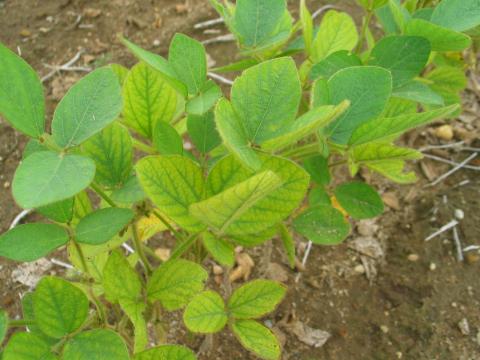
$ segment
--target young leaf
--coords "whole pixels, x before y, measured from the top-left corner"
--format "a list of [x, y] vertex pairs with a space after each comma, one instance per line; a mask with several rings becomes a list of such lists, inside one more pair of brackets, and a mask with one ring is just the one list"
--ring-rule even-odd
[[333, 121], [338, 118], [341, 114], [345, 112], [349, 105], [348, 101], [345, 101], [336, 106], [329, 105], [316, 107], [307, 112], [300, 117], [292, 124], [286, 128], [281, 136], [266, 141], [262, 146], [263, 149], [268, 150], [272, 150], [282, 148], [294, 144], [298, 141], [314, 133], [318, 132], [318, 129], [326, 126]]
[[74, 197], [47, 205], [36, 209], [37, 212], [50, 219], [56, 222], [61, 223], [68, 223], [72, 220], [73, 214]]
[[124, 228], [134, 217], [134, 213], [132, 210], [124, 208], [104, 208], [89, 214], [80, 221], [75, 230], [76, 241], [86, 244], [95, 245], [100, 245], [110, 240]]
[[245, 224], [237, 224], [236, 221], [259, 201], [272, 193], [282, 185], [282, 180], [274, 173], [270, 171], [264, 171], [220, 193], [201, 202], [193, 204], [189, 207], [190, 214], [215, 230], [220, 235], [227, 233], [230, 231], [235, 232], [241, 231]]
[[42, 279], [39, 283], [34, 294], [34, 310], [36, 323], [43, 333], [51, 337], [58, 339], [75, 331], [85, 322], [88, 314], [88, 299], [81, 290], [62, 279], [49, 276]]
[[235, 113], [244, 124], [247, 138], [251, 143], [260, 144], [283, 133], [283, 129], [291, 125], [295, 120], [301, 96], [301, 86], [299, 76], [294, 61], [290, 58], [276, 58], [250, 68], [234, 81], [231, 92], [231, 102]]
[[25, 146], [23, 152], [22, 156], [22, 160], [26, 159], [27, 157], [36, 152], [44, 151], [48, 151], [49, 150], [44, 144], [40, 143], [40, 141], [36, 139], [30, 139]]
[[175, 114], [177, 103], [177, 96], [175, 91], [167, 82], [157, 70], [142, 62], [140, 62], [132, 68], [125, 81], [123, 89], [123, 95], [125, 102], [123, 111], [124, 121], [126, 125], [130, 127], [143, 136], [151, 139], [156, 125], [159, 121], [170, 122]]
[[409, 20], [410, 16], [410, 14], [403, 8], [401, 3], [400, 0], [389, 0], [388, 2], [388, 6], [396, 25], [399, 30], [400, 33], [403, 32], [404, 26], [405, 28], [405, 23]]
[[397, 183], [402, 184], [409, 184], [414, 182], [417, 180], [414, 172], [404, 172], [405, 162], [402, 160], [386, 160], [384, 161], [378, 161], [371, 163], [366, 163], [366, 166], [371, 170], [376, 172]]
[[14, 176], [12, 188], [13, 195], [18, 204], [24, 208], [36, 208], [69, 198], [80, 192], [90, 185], [95, 175], [95, 165], [93, 161], [88, 158], [77, 155], [68, 155], [60, 154], [50, 151], [43, 151], [34, 153], [24, 160], [17, 169]]
[[480, 25], [480, 2], [477, 0], [442, 0], [434, 9], [431, 19], [432, 22], [441, 26], [461, 32], [468, 30]]
[[310, 80], [315, 80], [319, 78], [329, 79], [332, 76], [338, 71], [348, 67], [357, 66], [361, 66], [362, 62], [358, 56], [346, 50], [340, 50], [335, 52], [334, 52], [328, 56], [312, 66], [309, 76]]
[[169, 63], [175, 72], [178, 79], [187, 86], [188, 93], [194, 95], [200, 93], [206, 81], [207, 69], [206, 53], [203, 45], [199, 42], [183, 34], [176, 33], [170, 45], [169, 54]]
[[459, 94], [467, 85], [467, 79], [463, 70], [459, 68], [451, 66], [439, 66], [425, 76], [431, 83], [430, 87], [444, 98], [446, 106], [447, 105], [462, 103]]
[[390, 117], [394, 117], [402, 115], [417, 113], [418, 107], [415, 102], [409, 100], [392, 97], [389, 100], [381, 116], [386, 118]]
[[51, 351], [51, 345], [39, 336], [35, 334], [23, 332], [19, 332], [14, 334], [4, 349], [2, 360], [32, 360], [36, 359], [47, 360], [57, 360], [57, 358]]
[[131, 204], [139, 202], [145, 199], [146, 196], [138, 180], [137, 176], [131, 176], [124, 184], [122, 187], [115, 190], [111, 194], [111, 199], [116, 202], [124, 204]]
[[187, 123], [188, 133], [191, 139], [197, 150], [204, 154], [208, 153], [216, 147], [221, 144], [221, 139], [216, 129], [215, 124], [214, 116], [213, 112], [207, 112], [201, 116], [189, 115], [187, 119]]
[[0, 43], [0, 114], [17, 130], [31, 137], [37, 138], [45, 132], [45, 102], [42, 84], [34, 70], [20, 57]]
[[296, 231], [314, 243], [322, 245], [336, 245], [342, 242], [350, 234], [350, 225], [341, 212], [330, 205], [322, 205], [324, 204], [311, 207], [295, 219], [293, 224]]
[[119, 64], [111, 64], [110, 66], [112, 70], [115, 74], [121, 86], [123, 86], [124, 83], [127, 76], [129, 72], [129, 69]]
[[318, 205], [326, 205], [331, 206], [332, 202], [330, 196], [325, 189], [325, 188], [321, 187], [317, 187], [313, 189], [312, 189], [310, 193], [309, 192], [308, 200], [310, 207], [314, 207]]
[[373, 10], [383, 6], [389, 1], [387, 0], [357, 0], [358, 3], [367, 10]]
[[193, 115], [203, 115], [213, 107], [217, 101], [222, 95], [222, 92], [219, 86], [214, 83], [213, 81], [209, 80], [202, 87], [196, 97], [189, 100], [186, 105], [186, 113]]
[[161, 346], [155, 347], [135, 355], [134, 360], [196, 360], [194, 353], [189, 349], [183, 346], [177, 345], [163, 345]]
[[255, 151], [251, 147], [244, 124], [234, 111], [230, 102], [225, 99], [221, 99], [217, 104], [215, 111], [215, 120], [217, 128], [225, 146], [245, 165], [254, 170], [258, 170], [261, 165], [260, 161]]
[[121, 300], [131, 300], [136, 301], [141, 294], [142, 288], [142, 283], [137, 273], [130, 266], [126, 258], [119, 251], [113, 251], [110, 255], [106, 264], [103, 270], [103, 283], [106, 298], [111, 302], [117, 303]]
[[160, 154], [165, 155], [183, 155], [183, 141], [181, 137], [178, 133], [173, 126], [166, 122], [161, 121], [156, 124], [153, 133], [153, 144]]
[[430, 44], [427, 39], [416, 36], [389, 36], [382, 39], [376, 44], [371, 53], [369, 64], [385, 68], [392, 72], [393, 88], [400, 87], [418, 75], [423, 69], [427, 63], [430, 53]]
[[346, 13], [330, 10], [325, 15], [323, 19], [319, 30], [314, 40], [312, 47], [312, 55], [311, 57], [314, 63], [316, 63], [333, 53], [340, 50], [345, 50], [350, 51], [354, 49], [358, 41], [358, 33], [353, 19]]
[[215, 333], [221, 331], [225, 326], [228, 320], [224, 302], [221, 296], [217, 292], [211, 291], [205, 291], [195, 296], [185, 309], [183, 316], [183, 319], [186, 326], [190, 331], [198, 333]]
[[273, 238], [277, 233], [277, 226], [274, 225], [259, 232], [242, 234], [235, 235], [230, 237], [235, 243], [241, 246], [249, 248], [254, 247], [260, 245]]
[[295, 262], [296, 258], [295, 255], [296, 251], [295, 247], [295, 243], [294, 239], [286, 225], [283, 224], [283, 223], [279, 225], [279, 233], [282, 243], [284, 249], [288, 259], [291, 270], [295, 268]]
[[202, 290], [205, 282], [208, 277], [208, 273], [199, 265], [195, 263], [181, 259], [169, 261], [163, 264], [155, 270], [148, 282], [147, 289], [148, 298], [153, 301], [158, 299], [165, 309], [171, 311], [179, 309], [186, 305], [192, 297]]
[[392, 87], [392, 81], [390, 72], [382, 68], [370, 66], [363, 66], [359, 67], [350, 67], [339, 71], [327, 81], [331, 97], [330, 102], [334, 104], [338, 104], [346, 99], [350, 101], [351, 105], [341, 116], [327, 127], [326, 133], [331, 135], [331, 139], [338, 144], [346, 144], [354, 130], [363, 123], [376, 117], [381, 114], [390, 96]]
[[391, 141], [397, 138], [402, 134], [409, 130], [419, 126], [425, 125], [435, 120], [447, 117], [459, 109], [459, 105], [452, 105], [447, 107], [425, 112], [402, 115], [396, 117], [386, 118], [378, 118], [370, 121], [364, 124], [355, 130], [349, 141], [349, 145], [360, 145], [375, 141], [376, 142], [386, 142]]
[[114, 72], [108, 66], [94, 71], [83, 78], [70, 88], [66, 95], [60, 102], [55, 111], [52, 123], [52, 133], [54, 141], [61, 147], [66, 148], [78, 145], [100, 131], [116, 119], [120, 113], [122, 108], [122, 101], [120, 85]]
[[[148, 343], [148, 333], [146, 321], [144, 315], [145, 310], [146, 312], [146, 305], [142, 299], [137, 300], [122, 298], [119, 301], [120, 306], [125, 313], [131, 321], [133, 325], [134, 329], [134, 354], [144, 350]], [[128, 265], [128, 261], [126, 260], [126, 265]]]
[[305, 0], [301, 0], [300, 5], [300, 17], [303, 31], [303, 35], [305, 46], [305, 50], [307, 55], [311, 55], [311, 51], [314, 33], [314, 25], [312, 15], [305, 4]]
[[281, 352], [280, 347], [277, 339], [273, 333], [266, 327], [253, 320], [236, 320], [232, 326], [232, 330], [242, 345], [244, 347], [258, 356], [263, 359], [270, 360], [279, 360]]
[[382, 199], [376, 191], [370, 186], [362, 182], [351, 182], [349, 183], [345, 183], [337, 187], [334, 191], [336, 198], [342, 207], [355, 219], [366, 219], [375, 217], [383, 213], [384, 207]]
[[112, 188], [121, 185], [130, 177], [132, 169], [133, 150], [132, 139], [127, 129], [117, 123], [114, 123], [102, 131], [85, 142], [82, 146], [83, 153], [95, 161], [96, 168], [95, 181], [104, 186]]
[[[235, 227], [229, 228], [228, 235], [244, 237], [247, 234], [259, 233], [277, 224], [290, 214], [300, 203], [306, 192], [309, 181], [309, 176], [303, 169], [296, 164], [288, 160], [281, 158], [263, 155], [258, 155], [262, 163], [261, 171], [269, 170], [277, 175], [281, 180], [282, 185], [277, 189], [260, 200], [241, 216], [236, 220]], [[207, 188], [206, 193], [210, 196], [217, 195], [225, 190], [250, 178], [254, 173], [246, 168], [233, 156], [227, 156], [216, 163], [209, 174], [207, 180]]]
[[286, 293], [286, 287], [282, 284], [268, 280], [254, 280], [242, 286], [234, 291], [227, 305], [229, 313], [236, 319], [249, 319], [261, 317], [273, 311], [282, 300]]
[[241, 44], [246, 47], [257, 48], [261, 46], [269, 40], [277, 25], [285, 14], [286, 8], [285, 0], [237, 0], [233, 21], [233, 29], [238, 36]]
[[323, 185], [327, 185], [331, 182], [331, 177], [329, 168], [328, 163], [328, 159], [320, 155], [316, 155], [318, 156], [313, 156], [306, 159], [303, 164], [304, 169], [309, 173], [312, 180], [318, 184]]
[[63, 350], [63, 359], [80, 360], [127, 360], [130, 358], [126, 344], [120, 335], [111, 330], [105, 329], [95, 329], [79, 333], [67, 341]]
[[436, 105], [440, 106], [444, 105], [444, 99], [439, 94], [434, 91], [428, 86], [418, 81], [409, 81], [402, 86], [397, 88], [392, 91], [392, 96], [403, 99], [411, 100], [422, 104], [429, 105]]
[[136, 167], [139, 180], [145, 192], [160, 209], [169, 217], [179, 225], [189, 231], [200, 231], [204, 226], [189, 214], [189, 206], [194, 203], [198, 202], [202, 199], [204, 191], [204, 180], [200, 167], [191, 160], [185, 157], [175, 155], [173, 156], [153, 156], [144, 158], [138, 162]]
[[422, 155], [419, 151], [412, 149], [399, 147], [386, 143], [378, 143], [368, 143], [360, 145], [354, 147], [350, 153], [350, 161], [359, 164], [372, 164], [378, 162], [397, 160], [412, 160], [421, 159]]
[[8, 316], [6, 312], [4, 310], [0, 309], [0, 346], [2, 344], [6, 334], [8, 327]]
[[36, 223], [32, 224], [25, 224], [19, 225], [0, 236], [0, 256], [17, 261], [28, 262], [36, 260], [45, 256], [59, 247], [66, 244], [69, 239], [68, 233], [63, 227], [53, 224], [47, 224]]
[[203, 244], [205, 248], [216, 261], [223, 265], [231, 267], [234, 265], [235, 259], [235, 250], [233, 246], [228, 242], [209, 233], [205, 233], [203, 236]]
[[406, 24], [405, 31], [405, 35], [417, 36], [426, 38], [430, 42], [432, 51], [461, 51], [467, 48], [471, 45], [471, 38], [464, 34], [434, 24], [428, 21], [421, 19], [412, 19]]

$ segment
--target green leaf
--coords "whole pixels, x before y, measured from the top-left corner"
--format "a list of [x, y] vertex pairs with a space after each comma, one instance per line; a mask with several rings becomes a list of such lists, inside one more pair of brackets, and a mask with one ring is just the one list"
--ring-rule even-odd
[[5, 337], [6, 333], [8, 329], [8, 317], [7, 313], [3, 310], [0, 309], [0, 347]]
[[311, 207], [295, 219], [293, 224], [296, 231], [314, 243], [322, 245], [337, 245], [347, 238], [350, 232], [350, 225], [341, 212], [332, 206], [323, 204]]
[[168, 123], [161, 121], [156, 124], [153, 133], [153, 144], [160, 154], [165, 155], [183, 155], [183, 140], [173, 126]]
[[94, 177], [95, 171], [95, 165], [93, 161], [85, 157], [76, 155], [65, 155], [49, 151], [35, 152], [22, 162], [17, 169], [13, 181], [12, 189], [13, 195], [18, 204], [24, 208], [36, 208], [69, 198], [75, 195], [89, 186]]
[[72, 86], [58, 105], [55, 111], [52, 123], [52, 132], [53, 138], [57, 145], [64, 148], [75, 146], [80, 144], [103, 129], [118, 117], [122, 108], [122, 98], [120, 85], [116, 76], [110, 67], [104, 67], [96, 70], [86, 76]]
[[160, 121], [170, 122], [174, 116], [177, 106], [177, 96], [175, 91], [162, 76], [158, 71], [144, 63], [140, 62], [133, 67], [126, 79], [123, 89], [123, 95], [125, 102], [123, 112], [124, 119], [123, 120], [126, 125], [133, 129], [141, 135], [151, 139], [156, 125]]
[[236, 319], [246, 319], [259, 318], [273, 311], [282, 300], [286, 294], [286, 287], [282, 284], [268, 280], [254, 280], [242, 286], [234, 291], [227, 305], [229, 313]]
[[381, 116], [382, 117], [395, 117], [401, 115], [416, 113], [418, 111], [417, 106], [415, 102], [403, 99], [393, 97], [389, 99], [389, 100]]
[[201, 116], [189, 115], [187, 119], [187, 123], [188, 133], [191, 139], [197, 150], [204, 154], [208, 153], [216, 147], [221, 144], [221, 139], [216, 129], [215, 124], [214, 116], [213, 112], [208, 112]]
[[325, 188], [321, 187], [317, 187], [313, 189], [312, 189], [310, 193], [309, 192], [308, 200], [310, 207], [313, 207], [319, 205], [327, 205], [331, 206], [332, 202], [330, 196], [325, 189]]
[[242, 345], [244, 347], [258, 356], [263, 359], [270, 360], [276, 360], [280, 358], [281, 350], [277, 339], [273, 333], [266, 327], [253, 320], [238, 320], [233, 323], [232, 330]]
[[378, 118], [368, 122], [357, 128], [350, 139], [349, 144], [352, 145], [357, 145], [364, 144], [375, 141], [378, 142], [386, 142], [394, 140], [407, 131], [414, 128], [425, 125], [433, 121], [447, 117], [455, 112], [459, 109], [459, 105], [452, 105], [447, 107], [425, 112], [402, 115], [396, 117], [386, 118]]
[[162, 345], [145, 351], [135, 355], [134, 360], [196, 360], [194, 353], [189, 349], [183, 346], [177, 345]]
[[424, 68], [428, 61], [430, 53], [430, 43], [424, 38], [416, 36], [388, 36], [379, 41], [372, 50], [369, 65], [379, 66], [387, 69], [392, 73], [393, 88], [400, 87], [418, 75]]
[[28, 136], [36, 138], [44, 133], [45, 123], [45, 102], [42, 84], [38, 76], [32, 68], [20, 57], [0, 43], [0, 113], [14, 128]]
[[129, 69], [119, 64], [111, 64], [110, 66], [112, 70], [115, 74], [121, 86], [123, 86], [124, 83], [127, 76], [129, 72]]
[[[122, 298], [118, 301], [122, 309], [132, 322], [134, 329], [134, 354], [144, 350], [148, 343], [148, 335], [147, 324], [144, 315], [145, 310], [146, 312], [146, 305], [142, 299], [136, 300]], [[128, 265], [128, 261], [126, 260], [126, 265]]]
[[202, 87], [199, 91], [199, 93], [196, 97], [189, 100], [186, 105], [186, 113], [193, 115], [202, 115], [209, 111], [216, 103], [217, 101], [223, 94], [219, 86], [214, 83], [213, 81], [209, 80]]
[[277, 233], [277, 226], [274, 225], [259, 232], [253, 233], [242, 234], [231, 236], [230, 237], [235, 243], [241, 246], [249, 248], [262, 244], [267, 241], [273, 238]]
[[404, 172], [405, 162], [402, 160], [388, 160], [384, 161], [378, 161], [371, 163], [366, 163], [366, 166], [371, 170], [376, 172], [397, 183], [402, 184], [408, 184], [412, 183], [416, 181], [416, 176], [413, 171], [409, 172]]
[[366, 219], [375, 217], [381, 214], [384, 209], [383, 201], [379, 194], [373, 188], [367, 184], [362, 182], [351, 182], [349, 183], [345, 183], [335, 188], [334, 192], [337, 200], [340, 204], [349, 214], [353, 219]]
[[311, 51], [314, 35], [314, 25], [312, 15], [305, 4], [305, 0], [301, 0], [300, 5], [300, 21], [301, 19], [303, 37], [305, 45], [305, 50], [307, 55], [311, 55]]
[[271, 194], [282, 185], [282, 180], [274, 173], [267, 170], [252, 177], [218, 194], [198, 203], [192, 204], [189, 209], [191, 215], [200, 220], [216, 231], [220, 235], [230, 232], [240, 232], [244, 226], [244, 223], [237, 224], [236, 222], [251, 208], [262, 199]]
[[187, 91], [186, 86], [182, 82], [177, 79], [175, 72], [172, 67], [166, 59], [159, 55], [148, 51], [143, 49], [137, 45], [124, 38], [121, 38], [123, 43], [138, 59], [146, 63], [159, 72], [163, 79], [171, 86], [181, 94], [186, 97], [187, 95]]
[[426, 75], [426, 78], [431, 82], [430, 87], [444, 98], [446, 105], [456, 104], [461, 102], [459, 94], [467, 85], [467, 79], [463, 70], [459, 68], [450, 66], [442, 66], [435, 69]]
[[353, 19], [346, 13], [330, 10], [325, 15], [322, 20], [319, 30], [314, 40], [312, 50], [312, 59], [314, 63], [318, 62], [331, 54], [340, 50], [345, 50], [350, 51], [354, 49], [358, 41], [358, 33]]
[[49, 150], [44, 144], [40, 143], [40, 141], [36, 139], [30, 139], [25, 146], [23, 152], [22, 156], [22, 160], [26, 159], [27, 157], [36, 152], [44, 151], [48, 151]]
[[258, 170], [261, 165], [260, 161], [255, 151], [251, 148], [250, 143], [247, 137], [247, 133], [244, 124], [234, 111], [230, 102], [225, 99], [221, 99], [217, 104], [215, 111], [215, 120], [217, 128], [225, 146], [232, 153], [243, 163], [251, 169]]
[[277, 25], [285, 15], [286, 9], [286, 5], [284, 0], [237, 0], [233, 21], [233, 28], [239, 39], [241, 44], [246, 47], [257, 48], [268, 42], [275, 32]]
[[60, 226], [53, 224], [46, 224], [36, 223], [34, 224], [27, 224], [19, 225], [0, 236], [0, 256], [17, 261], [28, 262], [36, 260], [45, 256], [59, 247], [66, 244], [69, 239], [68, 234], [65, 229]]
[[477, 0], [442, 0], [439, 5], [436, 6], [431, 18], [432, 23], [461, 32], [468, 30], [480, 25], [480, 2]]
[[124, 208], [105, 208], [96, 211], [89, 214], [80, 221], [75, 230], [75, 234], [77, 242], [93, 245], [100, 245], [110, 240], [126, 226], [127, 226], [134, 216], [134, 212], [132, 210]]
[[434, 24], [422, 19], [412, 19], [406, 24], [405, 31], [405, 35], [417, 36], [426, 38], [430, 42], [432, 51], [461, 51], [467, 48], [471, 45], [471, 40], [469, 36]]
[[28, 292], [24, 294], [21, 300], [22, 308], [23, 319], [32, 322], [28, 326], [28, 331], [33, 334], [41, 338], [48, 343], [52, 345], [56, 343], [58, 340], [47, 336], [39, 329], [35, 322], [34, 307], [33, 308], [34, 298], [34, 292]]
[[93, 206], [88, 194], [86, 191], [83, 191], [79, 193], [74, 197], [74, 210], [73, 208], [74, 213], [72, 221], [72, 224], [76, 225], [85, 216], [93, 211]]
[[286, 225], [285, 226], [282, 222], [279, 227], [279, 233], [281, 241], [289, 262], [290, 268], [293, 269], [295, 268], [296, 257], [295, 255], [296, 251], [295, 247], [295, 243], [294, 239]]
[[213, 72], [220, 73], [224, 73], [238, 71], [242, 71], [247, 69], [253, 66], [258, 64], [260, 61], [256, 59], [243, 59], [236, 62], [231, 63], [224, 66], [217, 67], [212, 69]]
[[234, 246], [222, 239], [215, 236], [210, 233], [204, 233], [203, 238], [203, 244], [205, 248], [215, 260], [221, 264], [226, 266], [233, 267], [235, 260], [235, 251]]
[[319, 78], [323, 78], [328, 79], [332, 76], [338, 71], [349, 67], [362, 65], [360, 58], [355, 54], [351, 53], [346, 50], [339, 50], [329, 55], [312, 66], [309, 76], [310, 80], [315, 80]]
[[251, 143], [260, 144], [283, 133], [284, 128], [292, 125], [295, 120], [301, 96], [301, 86], [299, 76], [294, 61], [290, 58], [277, 58], [252, 67], [245, 71], [241, 76], [236, 78], [231, 91], [231, 100], [233, 111], [237, 116], [239, 121], [243, 123], [247, 138]]
[[38, 284], [34, 294], [34, 310], [36, 322], [38, 326], [45, 334], [54, 338], [61, 338], [71, 333], [80, 328], [87, 318], [89, 305], [88, 300], [82, 291], [75, 286], [64, 280], [59, 278], [49, 276], [43, 278]]
[[[282, 185], [277, 189], [260, 200], [241, 216], [236, 220], [235, 225], [228, 230], [228, 234], [234, 236], [243, 236], [247, 234], [259, 233], [273, 226], [291, 214], [291, 213], [301, 202], [306, 192], [309, 182], [309, 176], [303, 169], [296, 164], [286, 159], [271, 156], [259, 155], [261, 162], [261, 171], [270, 171], [276, 174], [280, 179]], [[217, 162], [208, 175], [206, 192], [208, 197], [216, 195], [252, 177], [255, 173], [245, 167], [234, 156], [228, 156]]]
[[199, 231], [205, 227], [189, 214], [189, 206], [202, 200], [204, 191], [204, 181], [201, 168], [190, 159], [176, 155], [171, 156], [153, 156], [144, 158], [138, 162], [136, 167], [139, 180], [145, 192], [158, 207], [161, 208], [163, 213], [169, 217], [180, 226], [189, 231]]
[[205, 291], [195, 296], [185, 309], [183, 316], [184, 323], [189, 330], [196, 333], [215, 333], [221, 331], [225, 326], [228, 320], [224, 302], [221, 296], [217, 292], [211, 291]]
[[105, 296], [110, 302], [117, 303], [121, 300], [131, 300], [135, 301], [139, 299], [142, 289], [142, 284], [138, 275], [135, 271], [129, 264], [126, 258], [119, 251], [113, 251], [110, 255], [106, 264], [103, 270], [103, 284], [105, 291]]
[[72, 220], [73, 214], [74, 197], [47, 205], [36, 209], [37, 212], [50, 219], [56, 222], [63, 223], [68, 223]]
[[66, 343], [63, 352], [63, 359], [74, 360], [129, 360], [129, 355], [127, 347], [122, 337], [113, 331], [105, 329], [94, 329], [77, 334]]
[[389, 1], [387, 0], [357, 0], [358, 3], [367, 10], [373, 10], [383, 6]]
[[318, 156], [313, 156], [308, 158], [304, 161], [303, 166], [310, 175], [311, 179], [318, 184], [323, 185], [328, 185], [331, 181], [331, 177], [328, 163], [328, 159], [320, 155], [316, 155]]
[[409, 20], [409, 13], [405, 11], [400, 2], [400, 0], [389, 0], [388, 2], [388, 6], [396, 25], [400, 32], [403, 32], [403, 30], [405, 26], [405, 22]]
[[111, 199], [116, 202], [124, 204], [131, 204], [145, 200], [146, 196], [136, 176], [131, 176], [125, 183], [122, 187], [113, 191], [111, 195]]
[[339, 118], [329, 125], [326, 131], [331, 137], [334, 142], [341, 144], [346, 144], [354, 130], [362, 124], [380, 115], [384, 109], [391, 93], [392, 83], [390, 72], [380, 67], [365, 66], [347, 68], [339, 71], [327, 81], [331, 98], [330, 102], [334, 104], [338, 104], [346, 99], [350, 101], [351, 105]]
[[437, 105], [441, 106], [444, 105], [444, 101], [442, 97], [434, 91], [428, 86], [418, 81], [411, 81], [404, 84], [404, 85], [393, 90], [392, 96], [417, 102], [428, 105]]
[[116, 187], [123, 184], [130, 176], [132, 170], [133, 148], [131, 137], [127, 129], [117, 123], [114, 123], [102, 131], [85, 142], [82, 146], [83, 153], [95, 161], [96, 168], [95, 181], [104, 186], [109, 187]]
[[199, 42], [183, 34], [176, 33], [173, 38], [169, 50], [169, 63], [174, 71], [178, 79], [187, 86], [188, 92], [190, 94], [199, 94], [206, 81], [207, 69], [206, 53], [204, 46]]
[[51, 351], [51, 345], [43, 339], [37, 335], [30, 333], [20, 332], [22, 333], [15, 333], [5, 347], [2, 360], [56, 360], [57, 358]]
[[202, 290], [205, 282], [208, 277], [208, 273], [198, 264], [181, 259], [171, 260], [163, 264], [155, 270], [148, 282], [147, 287], [148, 298], [152, 301], [159, 300], [165, 309], [171, 311], [179, 309], [186, 305], [192, 297]]
[[336, 106], [329, 105], [316, 107], [307, 112], [300, 117], [292, 124], [284, 130], [284, 134], [280, 136], [267, 141], [261, 147], [266, 150], [272, 150], [282, 148], [295, 143], [300, 140], [312, 134], [317, 133], [319, 129], [326, 126], [343, 114], [350, 104], [346, 101], [345, 101]]

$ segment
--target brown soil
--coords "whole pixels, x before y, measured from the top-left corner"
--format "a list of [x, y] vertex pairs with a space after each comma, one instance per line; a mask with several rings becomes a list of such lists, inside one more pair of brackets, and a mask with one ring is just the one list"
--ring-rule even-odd
[[[276, 245], [270, 260], [281, 266], [288, 276], [289, 293], [287, 298], [276, 312], [267, 319], [286, 339], [283, 359], [300, 360], [327, 359], [345, 360], [354, 359], [480, 359], [480, 293], [478, 252], [470, 252], [466, 262], [457, 262], [451, 231], [427, 243], [422, 239], [452, 219], [454, 209], [462, 209], [466, 215], [460, 226], [460, 236], [464, 245], [478, 244], [480, 232], [479, 173], [463, 170], [436, 187], [422, 187], [428, 182], [417, 164], [420, 181], [412, 186], [395, 186], [375, 177], [370, 178], [388, 195], [392, 206], [376, 222], [378, 228], [373, 235], [382, 245], [386, 256], [375, 260], [363, 257], [364, 265], [378, 272], [370, 281], [361, 271], [362, 257], [349, 246], [359, 236], [357, 232], [345, 244], [335, 247], [315, 247], [299, 282], [295, 282], [296, 274], [289, 270]], [[209, 36], [193, 29], [193, 23], [216, 16], [205, 0], [140, 0], [49, 0], [0, 0], [0, 40], [13, 49], [19, 47], [25, 59], [43, 76], [49, 71], [43, 64], [64, 64], [81, 48], [86, 49], [79, 65], [96, 66], [110, 61], [130, 66], [135, 60], [117, 41], [117, 34], [122, 33], [139, 44], [163, 54], [167, 52], [169, 40], [174, 32], [184, 32], [203, 39]], [[0, 231], [5, 231], [19, 210], [10, 194], [10, 185], [15, 168], [20, 159], [25, 140], [0, 119]], [[11, 281], [11, 271], [19, 265], [0, 259], [0, 307], [6, 308], [12, 317], [19, 314], [18, 297], [27, 288]], [[214, 349], [201, 359], [253, 359], [226, 330], [214, 339]], [[332, 336], [323, 347], [315, 348], [300, 341], [285, 324], [293, 317], [311, 327], [331, 332]], [[61, 73], [45, 83], [50, 111], [69, 85], [82, 75], [78, 73]], [[213, 60], [222, 65], [233, 58], [234, 47], [230, 44], [216, 44], [206, 48]], [[428, 131], [412, 133], [406, 141], [420, 146], [433, 139]], [[252, 254], [257, 263], [254, 276], [264, 276], [263, 267], [257, 262], [265, 256], [264, 251], [255, 249]], [[353, 1], [310, 1], [313, 9], [325, 3], [335, 3], [353, 10]], [[458, 325], [463, 318], [469, 322], [470, 334], [462, 334]], [[430, 161], [429, 166], [440, 175], [448, 169]], [[466, 153], [446, 153], [456, 160], [463, 159]], [[478, 131], [478, 114], [476, 120], [467, 131]], [[187, 340], [193, 347], [198, 347], [202, 339]], [[461, 180], [470, 180], [468, 185], [455, 187]]]

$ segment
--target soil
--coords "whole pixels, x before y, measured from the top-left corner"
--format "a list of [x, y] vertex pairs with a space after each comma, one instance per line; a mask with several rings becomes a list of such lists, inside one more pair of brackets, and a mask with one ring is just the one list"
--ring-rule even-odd
[[[265, 254], [265, 248], [249, 251], [256, 263], [253, 276], [282, 276], [289, 289], [288, 296], [275, 313], [263, 320], [285, 340], [283, 359], [297, 360], [330, 359], [340, 360], [357, 359], [449, 359], [467, 360], [480, 359], [480, 255], [477, 251], [466, 252], [466, 261], [458, 263], [451, 230], [426, 243], [425, 237], [453, 219], [455, 209], [462, 209], [465, 215], [459, 226], [459, 236], [464, 246], [480, 244], [480, 192], [478, 172], [463, 169], [436, 186], [428, 187], [428, 176], [437, 176], [448, 170], [448, 166], [425, 160], [411, 166], [419, 175], [419, 182], [409, 186], [397, 186], [364, 172], [362, 176], [379, 187], [389, 205], [384, 215], [372, 222], [363, 222], [343, 245], [332, 247], [314, 247], [303, 272], [296, 283], [297, 274], [288, 268], [279, 246], [274, 246], [271, 254]], [[118, 43], [117, 34], [123, 34], [138, 44], [162, 54], [166, 54], [171, 36], [176, 32], [185, 32], [199, 39], [212, 37], [192, 28], [196, 22], [217, 17], [205, 0], [96, 0], [0, 0], [0, 40], [12, 49], [19, 49], [26, 60], [43, 76], [50, 71], [44, 64], [64, 64], [81, 49], [85, 49], [78, 65], [92, 67], [111, 62], [131, 66], [136, 60]], [[0, 231], [4, 232], [20, 210], [11, 197], [10, 186], [15, 168], [20, 160], [25, 139], [0, 120]], [[26, 286], [13, 281], [11, 272], [18, 268], [17, 264], [0, 259], [0, 306], [6, 309], [12, 317], [19, 315], [19, 296], [27, 290]], [[199, 359], [255, 359], [243, 349], [227, 330], [214, 337], [214, 348]], [[62, 72], [45, 82], [50, 116], [55, 104], [71, 84], [82, 75], [77, 72]], [[293, 322], [329, 332], [331, 336], [325, 344], [317, 348], [305, 343], [305, 336], [298, 337], [292, 330]], [[232, 44], [219, 43], [206, 47], [211, 59], [220, 65], [233, 59], [234, 48]], [[468, 120], [454, 122], [456, 140], [463, 140], [466, 133], [478, 135], [478, 112]], [[403, 141], [417, 147], [439, 142], [430, 129], [410, 133]], [[365, 240], [365, 235], [381, 246], [372, 258], [352, 249], [356, 241]], [[357, 19], [361, 14], [352, 1], [310, 1], [311, 8], [318, 8], [327, 2], [355, 12]], [[172, 342], [186, 341], [197, 350], [202, 341], [201, 337], [182, 336], [183, 340], [173, 337]], [[442, 154], [456, 161], [463, 159], [468, 153], [443, 150]], [[466, 91], [466, 103], [479, 105], [475, 93]], [[270, 272], [257, 263], [266, 259], [275, 270]], [[49, 272], [62, 272], [62, 268], [54, 267]], [[220, 26], [215, 28], [223, 34], [226, 30]], [[289, 1], [295, 8], [297, 1]], [[305, 247], [300, 245], [300, 256]]]

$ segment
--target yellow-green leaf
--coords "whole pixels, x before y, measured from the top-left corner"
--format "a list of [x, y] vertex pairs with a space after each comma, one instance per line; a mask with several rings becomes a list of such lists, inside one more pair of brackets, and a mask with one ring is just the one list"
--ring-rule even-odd
[[224, 302], [221, 296], [216, 292], [208, 290], [195, 296], [185, 309], [183, 316], [184, 323], [190, 331], [198, 333], [215, 333], [221, 331], [227, 323], [228, 319]]
[[253, 320], [236, 320], [232, 326], [232, 330], [242, 345], [245, 348], [261, 358], [268, 360], [276, 360], [280, 358], [281, 351], [279, 342], [271, 330]]

